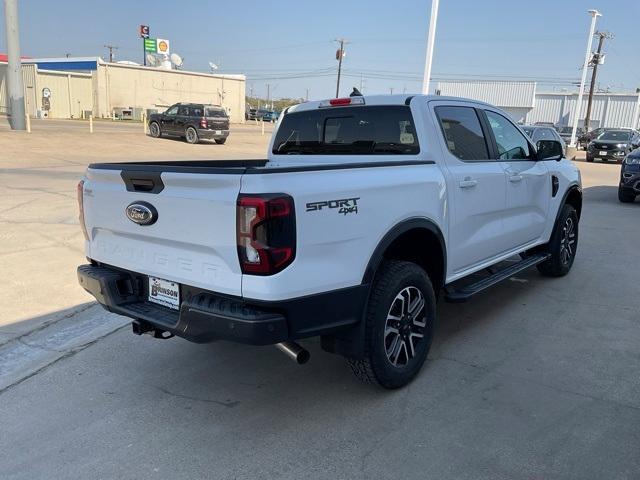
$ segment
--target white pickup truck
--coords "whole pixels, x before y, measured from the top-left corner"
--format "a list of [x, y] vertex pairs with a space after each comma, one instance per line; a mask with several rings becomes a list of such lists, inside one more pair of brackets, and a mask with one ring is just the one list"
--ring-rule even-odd
[[437, 298], [459, 302], [534, 265], [543, 275], [562, 276], [570, 270], [576, 254], [582, 199], [580, 171], [563, 156], [560, 142], [541, 141], [535, 146], [507, 114], [491, 105], [459, 98], [399, 95], [391, 96], [357, 96], [293, 105], [280, 117], [266, 160], [91, 164], [77, 189], [88, 264], [78, 267], [79, 283], [110, 311], [133, 318], [133, 333], [149, 333], [161, 339], [176, 335], [198, 343], [221, 339], [257, 345], [276, 345], [302, 364], [310, 354], [295, 341], [320, 335], [322, 349], [345, 356], [358, 378], [394, 389], [412, 380], [425, 361], [433, 336]]

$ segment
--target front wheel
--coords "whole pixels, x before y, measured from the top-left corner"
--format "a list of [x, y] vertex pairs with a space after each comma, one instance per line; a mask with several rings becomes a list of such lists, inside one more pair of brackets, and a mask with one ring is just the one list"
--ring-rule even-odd
[[427, 357], [432, 339], [436, 313], [435, 308], [436, 300], [431, 282], [425, 271], [416, 264], [403, 261], [389, 261], [382, 266], [374, 281], [367, 307], [365, 320], [365, 353], [363, 359], [348, 359], [348, 363], [356, 376], [364, 382], [376, 384], [388, 389], [400, 388], [410, 382], [420, 370]]
[[574, 261], [577, 252], [578, 240], [578, 219], [576, 211], [573, 206], [565, 203], [555, 226], [550, 240], [547, 246], [547, 250], [552, 256], [544, 262], [537, 265], [538, 270], [545, 276], [557, 277], [566, 275], [570, 270]]
[[185, 138], [188, 144], [197, 144], [199, 140], [197, 131], [192, 127], [188, 127], [186, 130], [185, 134]]
[[154, 121], [150, 123], [149, 128], [150, 135], [154, 138], [158, 138], [161, 136], [161, 132], [160, 127], [158, 123]]

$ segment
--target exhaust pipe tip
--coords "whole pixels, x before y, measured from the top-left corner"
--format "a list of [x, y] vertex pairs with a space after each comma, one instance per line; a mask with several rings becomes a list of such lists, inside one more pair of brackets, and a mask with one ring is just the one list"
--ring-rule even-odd
[[309, 361], [310, 357], [310, 352], [298, 344], [294, 342], [283, 342], [275, 345], [276, 347], [299, 365], [305, 364]]

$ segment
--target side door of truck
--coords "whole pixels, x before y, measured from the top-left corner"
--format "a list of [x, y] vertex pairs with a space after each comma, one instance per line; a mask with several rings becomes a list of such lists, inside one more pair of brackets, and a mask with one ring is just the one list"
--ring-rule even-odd
[[506, 205], [506, 181], [504, 171], [500, 163], [490, 156], [487, 127], [476, 106], [460, 101], [429, 101], [436, 127], [441, 132], [437, 137], [441, 143], [444, 160], [443, 171], [447, 183], [449, 207], [448, 272], [454, 276], [485, 262], [504, 252], [506, 245], [502, 237], [503, 227], [503, 216]]
[[179, 105], [174, 105], [167, 110], [162, 116], [161, 125], [162, 132], [167, 134], [176, 135], [176, 130], [175, 121], [177, 116], [178, 110]]
[[[506, 175], [506, 208], [503, 221], [504, 237], [513, 248], [520, 247], [538, 240], [545, 230], [548, 222], [548, 212], [552, 191], [552, 187], [548, 169], [544, 162], [536, 162], [536, 152], [524, 134], [503, 113], [489, 109], [483, 109], [491, 133], [490, 138], [493, 147], [491, 157], [499, 161]], [[547, 140], [556, 140], [552, 137]]]
[[189, 124], [190, 117], [189, 105], [181, 105], [178, 109], [177, 115], [175, 121], [175, 132], [177, 135], [184, 136], [188, 122]]

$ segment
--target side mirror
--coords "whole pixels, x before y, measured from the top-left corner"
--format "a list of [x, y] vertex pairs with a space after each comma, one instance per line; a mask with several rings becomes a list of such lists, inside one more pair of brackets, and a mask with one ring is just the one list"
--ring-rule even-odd
[[548, 160], [553, 160], [560, 161], [563, 157], [563, 151], [561, 143], [555, 140], [541, 140], [536, 143], [537, 155], [537, 161]]

